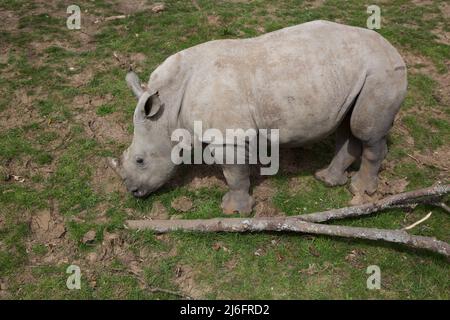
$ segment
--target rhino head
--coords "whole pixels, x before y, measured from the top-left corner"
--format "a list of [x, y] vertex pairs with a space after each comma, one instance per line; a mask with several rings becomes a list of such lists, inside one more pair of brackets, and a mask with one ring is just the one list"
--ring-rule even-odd
[[164, 113], [164, 105], [160, 99], [158, 92], [149, 89], [143, 90], [137, 75], [131, 71], [126, 75], [126, 81], [128, 85], [132, 90], [138, 101], [134, 114], [134, 133], [131, 145], [125, 150], [120, 158], [108, 158], [109, 164], [114, 170], [123, 180], [128, 191], [132, 193], [135, 197], [145, 197], [163, 185], [170, 177], [176, 165], [171, 161], [171, 152], [172, 146], [168, 129], [168, 125], [167, 118]]

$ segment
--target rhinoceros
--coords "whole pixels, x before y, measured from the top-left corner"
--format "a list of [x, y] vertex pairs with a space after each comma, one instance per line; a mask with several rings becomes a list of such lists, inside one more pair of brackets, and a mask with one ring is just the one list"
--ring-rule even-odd
[[[314, 21], [271, 32], [254, 38], [214, 40], [181, 51], [169, 57], [153, 71], [146, 86], [142, 86], [136, 74], [130, 71], [125, 80], [138, 100], [134, 115], [134, 136], [131, 144], [119, 159], [110, 158], [110, 164], [123, 179], [128, 190], [136, 197], [145, 197], [168, 181], [176, 166], [171, 160], [171, 151], [174, 143], [171, 139], [171, 131], [181, 127], [192, 133], [194, 121], [201, 121], [204, 128], [214, 128], [222, 131], [231, 128], [253, 129], [278, 128], [280, 146], [297, 146], [316, 141], [335, 133], [336, 137], [335, 155], [327, 167], [315, 173], [315, 177], [330, 187], [347, 184], [347, 169], [355, 160], [360, 160], [360, 168], [351, 178], [350, 191], [355, 194], [373, 194], [377, 189], [379, 168], [387, 153], [386, 137], [407, 91], [407, 80], [405, 63], [395, 48], [376, 31], [324, 21]], [[221, 167], [230, 190], [224, 196], [221, 204], [224, 213], [251, 212], [254, 202], [249, 192], [249, 164], [226, 164]]]

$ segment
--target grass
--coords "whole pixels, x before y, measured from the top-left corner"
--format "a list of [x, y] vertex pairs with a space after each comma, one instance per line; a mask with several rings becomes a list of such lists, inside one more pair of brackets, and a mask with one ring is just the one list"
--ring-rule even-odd
[[[0, 297], [24, 299], [173, 299], [177, 297], [167, 293], [149, 292], [143, 285], [168, 289], [203, 298], [244, 299], [450, 299], [448, 263], [439, 256], [394, 245], [317, 236], [286, 234], [213, 234], [179, 233], [161, 236], [148, 232], [135, 232], [122, 228], [126, 218], [148, 216], [155, 201], [161, 202], [171, 217], [180, 215], [170, 204], [177, 197], [188, 196], [194, 207], [182, 216], [187, 219], [221, 217], [220, 201], [225, 191], [218, 187], [192, 189], [185, 185], [164, 188], [145, 200], [134, 199], [120, 187], [108, 189], [117, 182], [104, 166], [104, 158], [122, 153], [132, 135], [132, 119], [135, 101], [124, 81], [124, 70], [113, 56], [113, 51], [123, 56], [141, 54], [147, 58], [142, 62], [135, 61], [140, 78], [145, 80], [156, 66], [173, 53], [208, 40], [226, 38], [245, 38], [316, 19], [324, 19], [365, 27], [367, 16], [366, 9], [373, 1], [346, 1], [328, 0], [314, 7], [304, 1], [286, 0], [277, 2], [262, 0], [246, 2], [197, 0], [200, 11], [189, 1], [166, 1], [166, 10], [158, 15], [147, 10], [133, 13], [125, 19], [89, 24], [85, 19], [85, 34], [65, 29], [65, 7], [60, 4], [42, 6], [33, 2], [7, 0], [0, 3], [0, 9], [10, 11], [18, 19], [0, 31], [0, 72], [0, 110], [5, 126], [0, 129], [0, 161], [2, 177], [10, 173], [24, 178], [24, 182], [11, 180], [0, 181], [0, 280], [8, 283], [8, 293]], [[420, 5], [404, 0], [378, 3], [382, 10], [382, 28], [378, 31], [402, 51], [428, 63], [409, 65], [409, 91], [389, 140], [390, 151], [386, 161], [392, 166], [383, 173], [389, 179], [407, 178], [407, 190], [429, 186], [439, 179], [448, 182], [448, 171], [431, 164], [420, 166], [409, 156], [417, 152], [426, 156], [449, 146], [449, 105], [438, 91], [449, 70], [450, 46], [439, 41], [436, 35], [437, 27], [448, 32], [450, 26], [441, 9], [446, 1], [433, 1]], [[314, 170], [323, 166], [331, 159], [333, 147], [330, 139], [309, 148], [296, 151], [300, 170], [295, 173], [282, 172], [269, 179], [276, 190], [273, 200], [275, 207], [289, 215], [345, 206], [352, 197], [345, 186], [329, 189], [312, 177]], [[432, 219], [414, 229], [414, 233], [449, 241], [449, 219], [442, 210], [420, 205], [411, 213], [396, 209], [366, 218], [346, 221], [347, 225], [398, 229], [433, 211]], [[41, 212], [50, 212], [53, 219], [59, 218], [66, 231], [61, 238], [44, 241], [35, 236], [30, 220]], [[121, 13], [112, 1], [79, 1], [82, 12], [97, 17], [107, 17]], [[382, 273], [382, 290], [368, 290], [366, 268], [378, 264]], [[71, 264], [81, 265], [81, 290], [68, 290], [66, 269]], [[110, 124], [104, 131], [110, 133], [122, 126], [127, 139], [119, 139], [115, 135], [104, 137], [94, 129], [103, 123]], [[83, 243], [84, 234], [92, 230], [97, 233], [92, 243]], [[96, 262], [89, 262], [88, 255], [97, 254]], [[83, 95], [93, 101], [76, 102]], [[292, 189], [292, 180], [297, 181], [298, 188]], [[111, 234], [118, 236], [118, 240], [108, 240]]]

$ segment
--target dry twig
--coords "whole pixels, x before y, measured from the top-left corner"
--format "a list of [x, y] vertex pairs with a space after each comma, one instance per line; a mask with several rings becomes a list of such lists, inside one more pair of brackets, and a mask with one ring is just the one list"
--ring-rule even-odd
[[408, 226], [403, 228], [402, 230], [409, 230], [422, 223], [430, 218], [432, 214], [432, 212], [429, 212], [425, 217]]

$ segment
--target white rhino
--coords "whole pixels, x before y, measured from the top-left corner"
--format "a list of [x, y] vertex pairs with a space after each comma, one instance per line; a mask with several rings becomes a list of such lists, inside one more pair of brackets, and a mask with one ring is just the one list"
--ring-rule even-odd
[[[406, 65], [396, 49], [378, 33], [370, 30], [324, 21], [313, 21], [248, 39], [210, 41], [179, 52], [166, 59], [151, 75], [147, 87], [143, 89], [135, 73], [129, 71], [126, 80], [138, 99], [134, 117], [134, 134], [132, 143], [119, 159], [110, 159], [110, 163], [124, 180], [128, 190], [136, 197], [144, 197], [163, 185], [170, 177], [175, 167], [171, 160], [171, 132], [177, 128], [184, 128], [192, 132], [194, 121], [202, 121], [204, 129], [215, 128], [224, 131], [228, 128], [256, 129], [267, 128], [279, 129], [280, 146], [297, 146], [317, 140], [336, 132], [336, 153], [329, 166], [314, 175], [330, 187], [347, 183], [347, 168], [358, 159], [362, 161], [359, 170], [352, 178], [350, 189], [355, 194], [371, 194], [376, 191], [378, 170], [387, 152], [386, 137], [406, 93], [407, 88]], [[249, 165], [223, 165], [223, 172], [230, 189], [223, 199], [222, 208], [227, 213], [251, 211], [254, 202], [249, 193]]]

